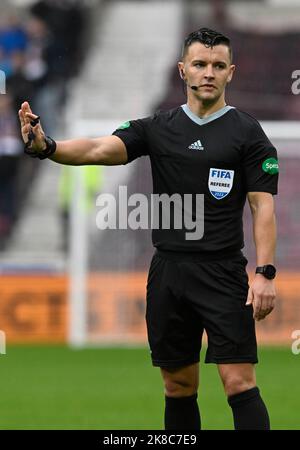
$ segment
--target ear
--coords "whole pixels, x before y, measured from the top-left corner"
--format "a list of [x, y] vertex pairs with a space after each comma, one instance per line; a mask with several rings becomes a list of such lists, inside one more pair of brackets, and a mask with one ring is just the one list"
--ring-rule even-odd
[[184, 65], [185, 64], [181, 61], [179, 62], [178, 63], [178, 68], [181, 79], [185, 80]]
[[230, 83], [232, 79], [235, 69], [236, 66], [235, 65], [231, 65], [230, 68], [229, 74], [227, 79], [227, 83]]

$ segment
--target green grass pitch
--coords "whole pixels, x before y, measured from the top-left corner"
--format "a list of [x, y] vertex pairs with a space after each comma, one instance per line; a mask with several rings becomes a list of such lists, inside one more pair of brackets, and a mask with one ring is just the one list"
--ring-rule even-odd
[[[125, 429], [138, 430], [163, 429], [164, 396], [158, 368], [151, 367], [148, 349], [142, 348], [98, 348], [79, 350], [72, 350], [62, 346], [9, 346], [6, 355], [0, 355], [0, 390], [0, 429]], [[273, 429], [300, 429], [300, 355], [293, 355], [289, 347], [285, 348], [261, 348], [259, 352], [260, 362], [257, 367], [258, 384], [269, 410]], [[215, 365], [205, 365], [201, 363], [199, 398], [203, 429], [233, 429], [231, 413], [221, 386]]]

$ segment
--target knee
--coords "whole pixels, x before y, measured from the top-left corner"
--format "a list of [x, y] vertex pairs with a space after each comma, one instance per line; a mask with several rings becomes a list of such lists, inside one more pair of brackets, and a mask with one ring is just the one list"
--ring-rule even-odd
[[163, 372], [163, 376], [165, 391], [165, 395], [169, 397], [184, 397], [193, 395], [197, 393], [198, 387], [198, 380], [195, 376], [191, 376], [187, 374], [185, 375], [181, 373], [176, 373], [168, 372], [164, 370]]
[[195, 384], [188, 382], [190, 381], [176, 380], [167, 380], [169, 381], [165, 381], [165, 395], [169, 397], [182, 397], [194, 395], [197, 391], [199, 387]]
[[234, 376], [229, 376], [224, 379], [223, 381], [225, 393], [226, 393], [227, 397], [246, 391], [256, 386], [256, 382], [254, 378], [250, 376], [248, 377], [244, 377], [233, 375]]

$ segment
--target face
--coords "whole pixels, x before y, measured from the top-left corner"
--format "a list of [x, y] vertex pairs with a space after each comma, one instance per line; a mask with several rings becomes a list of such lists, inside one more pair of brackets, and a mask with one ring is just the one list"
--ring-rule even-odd
[[188, 88], [188, 95], [193, 94], [200, 100], [206, 103], [215, 103], [220, 97], [224, 95], [226, 84], [230, 82], [232, 78], [235, 66], [231, 64], [229, 48], [222, 44], [207, 48], [201, 42], [194, 42], [188, 49], [183, 61], [178, 63], [178, 67], [181, 74], [188, 86], [199, 86], [197, 91]]

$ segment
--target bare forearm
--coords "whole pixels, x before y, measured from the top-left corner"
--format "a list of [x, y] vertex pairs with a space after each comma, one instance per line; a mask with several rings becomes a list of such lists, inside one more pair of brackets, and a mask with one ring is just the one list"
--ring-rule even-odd
[[[127, 163], [128, 159], [126, 147], [123, 141], [118, 137], [113, 135], [109, 136], [104, 136], [97, 138], [84, 138], [60, 141], [56, 143], [56, 148], [52, 140], [48, 143], [40, 123], [39, 117], [33, 113], [28, 102], [23, 102], [19, 111], [19, 115], [21, 126], [21, 133], [25, 145], [29, 146], [31, 156], [41, 154], [41, 156], [48, 157], [58, 163], [68, 165], [118, 165]], [[30, 134], [34, 136], [29, 139]]]
[[[264, 266], [270, 264], [274, 264], [276, 241], [276, 223], [274, 209], [274, 198], [272, 194], [264, 192], [249, 192], [248, 197], [253, 219], [253, 232], [256, 248], [257, 266]], [[257, 273], [253, 279], [249, 287], [247, 301], [246, 305], [253, 304], [253, 316], [255, 320], [263, 320], [274, 308], [274, 304], [276, 293], [273, 279], [268, 279], [260, 273]]]
[[81, 138], [79, 139], [74, 139], [70, 140], [58, 141], [55, 153], [51, 157], [50, 159], [58, 163], [68, 165], [76, 165], [101, 164], [101, 160], [97, 161], [97, 144], [96, 139]]
[[258, 206], [252, 211], [253, 219], [253, 234], [256, 248], [257, 266], [274, 263], [275, 254], [276, 246], [276, 221], [274, 211], [270, 204], [263, 204]]
[[51, 157], [52, 160], [58, 163], [69, 165], [119, 165], [127, 162], [127, 153], [125, 145], [119, 137], [111, 135], [93, 139], [87, 138], [76, 139], [61, 141], [57, 142], [57, 147], [55, 152]]

